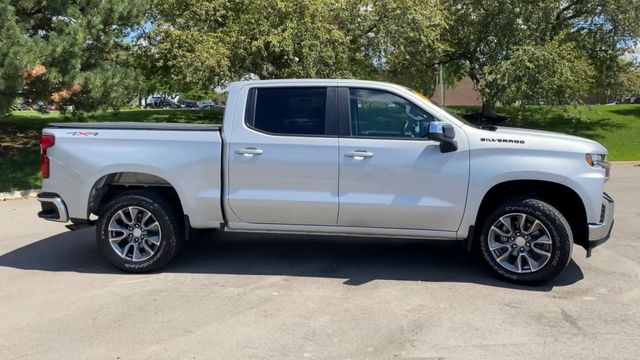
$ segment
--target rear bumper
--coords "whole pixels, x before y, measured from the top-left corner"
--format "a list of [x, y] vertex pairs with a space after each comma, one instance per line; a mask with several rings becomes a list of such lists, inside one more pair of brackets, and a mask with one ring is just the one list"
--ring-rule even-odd
[[37, 199], [40, 202], [42, 210], [38, 213], [38, 217], [48, 220], [52, 221], [61, 222], [68, 222], [69, 220], [68, 214], [67, 210], [66, 205], [62, 199], [59, 195], [54, 193], [43, 192], [38, 194]]
[[613, 227], [614, 219], [614, 201], [607, 193], [603, 193], [602, 206], [600, 222], [596, 224], [588, 224], [589, 234], [587, 250], [587, 255], [590, 256], [591, 250], [595, 247], [600, 245], [609, 239]]

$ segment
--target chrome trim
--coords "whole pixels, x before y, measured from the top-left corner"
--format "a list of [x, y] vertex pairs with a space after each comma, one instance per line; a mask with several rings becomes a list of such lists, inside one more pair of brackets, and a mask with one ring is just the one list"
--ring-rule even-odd
[[601, 223], [588, 225], [589, 231], [589, 241], [592, 242], [606, 240], [609, 236], [613, 225], [614, 211], [614, 201], [607, 193], [603, 193], [603, 200], [602, 207], [604, 215], [604, 219]]
[[68, 222], [69, 220], [67, 209], [65, 204], [63, 200], [58, 196], [44, 197], [39, 194], [37, 200], [42, 203], [49, 203], [53, 204], [56, 208], [58, 213], [58, 218], [47, 217], [39, 216], [40, 217], [47, 220], [59, 222]]
[[609, 162], [605, 161], [600, 161], [596, 164], [605, 170], [605, 182], [609, 180], [610, 176], [610, 172], [611, 166]]

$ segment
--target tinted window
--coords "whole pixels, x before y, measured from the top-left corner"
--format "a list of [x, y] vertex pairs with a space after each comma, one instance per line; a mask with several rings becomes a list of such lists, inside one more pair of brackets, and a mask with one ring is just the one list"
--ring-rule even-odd
[[257, 88], [253, 128], [270, 133], [292, 135], [325, 135], [325, 117], [327, 88]]
[[400, 97], [384, 91], [365, 89], [350, 89], [350, 124], [352, 136], [371, 137], [391, 137], [420, 138], [425, 136], [430, 122], [434, 120], [432, 116], [408, 101]]

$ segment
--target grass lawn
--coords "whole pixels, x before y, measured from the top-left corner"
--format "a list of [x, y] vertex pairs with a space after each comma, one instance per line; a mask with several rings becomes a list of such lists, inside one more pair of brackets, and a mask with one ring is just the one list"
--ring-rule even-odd
[[[611, 160], [640, 160], [640, 105], [612, 105], [608, 106], [542, 107], [530, 107], [521, 112], [519, 108], [506, 107], [499, 109], [499, 113], [510, 118], [504, 125], [561, 132], [589, 138], [600, 142], [608, 148]], [[0, 154], [0, 192], [37, 188], [41, 186], [39, 172], [39, 154], [38, 141], [41, 129], [51, 122], [72, 122], [77, 120], [69, 117], [65, 117], [56, 112], [45, 114], [30, 111], [13, 113], [0, 119], [0, 143], [2, 147]], [[124, 110], [117, 112], [100, 112], [87, 115], [83, 121], [93, 122], [108, 121], [159, 122], [209, 123], [221, 123], [223, 110], [201, 110], [177, 109], [175, 110]], [[454, 111], [461, 113], [478, 111], [475, 107], [455, 107]]]

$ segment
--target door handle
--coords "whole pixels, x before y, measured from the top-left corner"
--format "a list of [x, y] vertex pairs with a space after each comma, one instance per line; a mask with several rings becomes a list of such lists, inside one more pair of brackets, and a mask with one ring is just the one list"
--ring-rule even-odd
[[370, 158], [374, 156], [375, 155], [371, 152], [364, 150], [355, 150], [357, 151], [350, 152], [346, 152], [344, 156], [347, 157], [352, 158], [356, 160], [363, 160], [366, 158]]
[[263, 154], [263, 150], [251, 147], [247, 147], [249, 148], [240, 149], [236, 150], [235, 153], [247, 157], [252, 157], [256, 155], [260, 155]]

